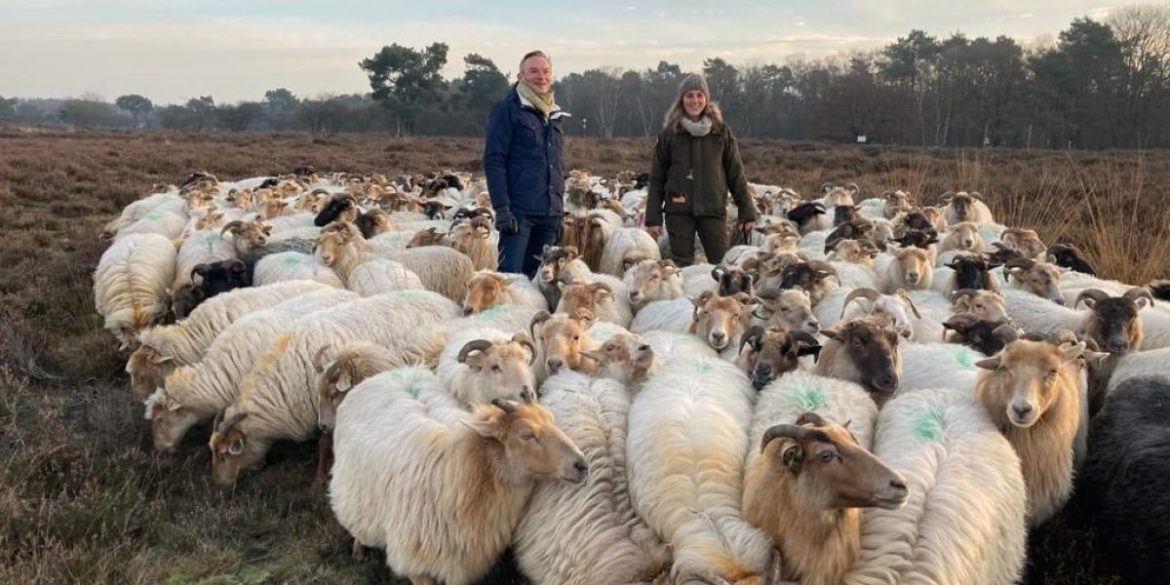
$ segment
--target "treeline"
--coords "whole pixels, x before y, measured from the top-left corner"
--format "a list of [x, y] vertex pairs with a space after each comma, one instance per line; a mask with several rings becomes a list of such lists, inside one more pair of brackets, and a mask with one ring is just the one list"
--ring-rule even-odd
[[[1048, 45], [1026, 48], [1009, 37], [971, 39], [960, 33], [942, 39], [916, 29], [884, 48], [843, 57], [770, 64], [735, 65], [716, 57], [703, 64], [713, 95], [740, 137], [771, 138], [933, 146], [1001, 146], [1086, 149], [1170, 147], [1170, 6], [1135, 6], [1115, 11], [1105, 22], [1077, 18]], [[448, 81], [439, 74], [447, 62], [447, 45], [438, 42], [420, 51], [391, 44], [359, 64], [370, 80], [371, 94], [301, 98], [282, 88], [266, 92], [263, 100], [224, 105], [207, 96], [158, 108], [143, 96], [122, 96], [111, 104], [94, 97], [49, 104], [0, 98], [0, 121], [171, 129], [187, 131], [242, 131], [379, 132], [422, 135], [476, 135], [482, 133], [487, 113], [507, 88], [509, 78], [490, 60], [475, 54], [464, 57], [464, 76]], [[677, 64], [661, 62], [653, 69], [638, 71], [607, 68], [565, 74], [558, 71], [557, 101], [573, 115], [565, 125], [569, 134], [610, 137], [655, 135], [684, 73]]]

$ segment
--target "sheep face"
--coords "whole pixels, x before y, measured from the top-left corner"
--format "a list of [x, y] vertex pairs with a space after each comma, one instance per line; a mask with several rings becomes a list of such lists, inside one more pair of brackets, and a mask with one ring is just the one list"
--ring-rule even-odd
[[394, 230], [394, 225], [388, 214], [383, 210], [379, 208], [375, 208], [358, 216], [356, 220], [356, 225], [363, 237], [369, 239], [377, 235]]
[[483, 439], [499, 443], [503, 448], [505, 467], [521, 477], [543, 480], [563, 480], [572, 483], [582, 483], [587, 476], [588, 466], [582, 453], [572, 440], [557, 426], [551, 413], [540, 404], [497, 399], [490, 404], [480, 405], [475, 409], [474, 418], [468, 425]]
[[173, 368], [173, 359], [169, 356], [162, 355], [155, 348], [147, 346], [141, 346], [130, 355], [125, 370], [130, 375], [132, 396], [137, 400], [144, 400], [152, 394], [158, 388], [163, 386], [166, 376]]
[[759, 293], [755, 299], [760, 305], [755, 313], [756, 317], [767, 321], [767, 325], [779, 325], [789, 330], [798, 331], [803, 331], [810, 334], [816, 334], [819, 330], [819, 322], [813, 313], [811, 307], [811, 300], [809, 294], [802, 289], [790, 289], [786, 290], [768, 289]]
[[1036, 231], [1030, 229], [1016, 228], [1010, 228], [1001, 233], [1001, 239], [1005, 244], [1018, 251], [1023, 257], [1031, 259], [1041, 259], [1045, 257], [1047, 251], [1047, 247], [1039, 237]]
[[892, 295], [883, 295], [870, 288], [856, 288], [848, 294], [842, 308], [841, 318], [844, 318], [848, 305], [852, 302], [859, 300], [864, 300], [868, 302], [861, 304], [866, 315], [875, 315], [889, 320], [893, 325], [896, 331], [905, 338], [910, 338], [913, 332], [913, 326], [910, 320], [910, 312], [918, 319], [922, 318], [909, 294], [905, 289], [899, 289]]
[[826, 213], [824, 205], [819, 202], [810, 202], [800, 204], [787, 213], [787, 218], [798, 226], [802, 234], [812, 230], [815, 225], [818, 215], [822, 215]]
[[837, 242], [832, 251], [828, 256], [827, 260], [835, 260], [872, 267], [874, 258], [878, 251], [876, 247], [868, 241], [862, 242], [850, 239], [845, 239]]
[[950, 226], [947, 236], [944, 238], [940, 247], [941, 250], [962, 250], [974, 253], [981, 253], [984, 249], [984, 242], [978, 231], [977, 226], [970, 222], [964, 221]]
[[314, 219], [314, 225], [318, 227], [323, 227], [335, 221], [340, 220], [351, 222], [356, 220], [359, 210], [356, 199], [353, 195], [343, 193], [332, 196]]
[[1036, 295], [1050, 300], [1059, 305], [1065, 305], [1065, 299], [1060, 289], [1061, 272], [1055, 265], [1045, 262], [1036, 262], [1021, 258], [1018, 259], [1010, 260], [1005, 264], [1006, 274], [1022, 288]]
[[702, 338], [713, 348], [720, 351], [740, 338], [749, 325], [752, 311], [754, 307], [749, 296], [742, 292], [730, 297], [722, 297], [716, 296], [708, 291], [692, 302], [695, 304], [692, 323], [689, 328], [690, 332]]
[[221, 233], [232, 233], [234, 238], [234, 246], [238, 254], [242, 255], [253, 249], [266, 246], [272, 232], [272, 226], [265, 224], [260, 221], [244, 222], [236, 220], [228, 223], [221, 229]]
[[423, 230], [417, 231], [408, 242], [405, 247], [410, 248], [439, 245], [443, 245], [443, 241], [446, 234], [438, 232], [436, 227], [430, 227]]
[[897, 268], [902, 281], [912, 288], [917, 289], [928, 288], [933, 276], [933, 269], [928, 251], [918, 248], [900, 248], [893, 252], [898, 264]]
[[887, 241], [891, 243], [896, 243], [902, 247], [916, 247], [926, 250], [932, 245], [937, 244], [939, 241], [937, 232], [932, 228], [928, 228], [924, 230], [914, 229], [904, 230], [902, 234], [896, 238], [889, 238]]
[[482, 339], [470, 341], [459, 352], [458, 361], [468, 367], [477, 380], [474, 385], [483, 388], [490, 388], [491, 396], [524, 402], [530, 402], [536, 399], [535, 391], [537, 387], [531, 366], [536, 356], [536, 349], [527, 335], [523, 333], [516, 333], [509, 342], [495, 343]]
[[264, 219], [271, 219], [285, 215], [288, 205], [285, 201], [277, 199], [270, 199], [263, 202], [261, 206], [260, 216]]
[[973, 217], [973, 208], [976, 200], [981, 200], [981, 195], [976, 192], [959, 192], [943, 196], [944, 200], [948, 203], [945, 214], [950, 223], [954, 223], [970, 221]]
[[335, 222], [321, 231], [316, 242], [314, 253], [319, 260], [326, 266], [334, 266], [338, 259], [344, 256], [346, 246], [362, 239], [360, 233], [354, 224], [346, 222]]
[[867, 390], [877, 398], [884, 399], [892, 395], [897, 390], [901, 368], [901, 356], [898, 344], [900, 337], [887, 319], [873, 317], [851, 320], [834, 330], [827, 330], [823, 332], [827, 337], [841, 345], [839, 351], [844, 351], [853, 365], [860, 379], [856, 381], [865, 386]]
[[752, 274], [738, 268], [730, 268], [720, 265], [712, 269], [711, 277], [718, 283], [718, 294], [722, 296], [730, 296], [741, 292], [748, 295], [752, 295], [756, 279], [758, 279], [758, 273]]
[[625, 333], [617, 333], [605, 341], [599, 351], [593, 352], [582, 351], [583, 355], [592, 359], [598, 363], [598, 375], [625, 383], [644, 380], [654, 363], [655, 356], [652, 347], [635, 334]]
[[954, 286], [956, 290], [967, 289], [974, 289], [995, 290], [997, 286], [989, 271], [992, 267], [983, 257], [975, 254], [962, 254], [955, 257], [945, 266], [954, 270]]
[[478, 217], [472, 220], [458, 223], [451, 230], [451, 237], [452, 247], [470, 257], [474, 257], [473, 248], [488, 245], [487, 242], [491, 235], [491, 228], [486, 219]]
[[971, 313], [964, 313], [953, 316], [942, 324], [945, 330], [944, 341], [964, 345], [988, 356], [994, 355], [1000, 351], [1009, 343], [1019, 338], [1019, 331], [1006, 321], [992, 321], [984, 320]]
[[573, 314], [580, 310], [587, 311], [590, 316], [607, 315], [615, 315], [617, 311], [612, 290], [609, 285], [600, 282], [588, 284], [566, 284], [558, 281], [558, 287], [561, 292], [561, 297], [555, 311], [558, 313]]
[[177, 320], [181, 320], [185, 318], [200, 304], [204, 301], [206, 297], [202, 288], [193, 284], [189, 284], [176, 290], [172, 296], [172, 312]]
[[1047, 255], [1048, 261], [1062, 267], [1087, 274], [1092, 275], [1096, 274], [1094, 269], [1087, 261], [1079, 249], [1075, 245], [1069, 244], [1055, 244], [1048, 248]]
[[[905, 191], [898, 190], [896, 191], [886, 191], [883, 196], [887, 210], [894, 210], [902, 208], [907, 208], [913, 205], [912, 197], [910, 193]], [[892, 217], [892, 214], [887, 214], [887, 217]]]
[[631, 304], [635, 306], [641, 306], [654, 300], [667, 300], [679, 297], [682, 293], [682, 281], [678, 269], [672, 260], [642, 260], [626, 271], [623, 280], [628, 290], [628, 297]]
[[472, 314], [484, 311], [504, 302], [508, 283], [506, 278], [498, 273], [487, 271], [478, 271], [468, 283], [468, 291], [463, 301], [464, 314]]
[[591, 311], [587, 309], [575, 309], [571, 315], [559, 313], [553, 317], [543, 312], [537, 314], [530, 325], [530, 331], [544, 357], [544, 366], [550, 374], [555, 374], [564, 368], [593, 374], [593, 360], [583, 359], [582, 349], [588, 349], [585, 332], [592, 323], [594, 318]]
[[169, 398], [165, 391], [161, 387], [146, 401], [146, 416], [151, 422], [151, 431], [154, 448], [161, 453], [174, 454], [177, 450], [178, 445], [189, 428], [199, 422], [199, 417], [179, 403]]
[[234, 412], [226, 414], [226, 419], [223, 412], [217, 417], [213, 425], [213, 433], [209, 442], [209, 446], [212, 452], [212, 478], [214, 483], [222, 487], [229, 487], [235, 484], [241, 470], [254, 467], [262, 462], [262, 455], [257, 456], [247, 450], [247, 435], [240, 425], [247, 417], [247, 413]]
[[837, 278], [837, 271], [827, 262], [815, 261], [801, 262], [787, 265], [781, 273], [779, 288], [788, 289], [799, 287], [809, 293], [811, 304], [816, 305], [838, 285], [832, 280]]
[[[204, 299], [211, 298], [219, 294], [238, 288], [251, 286], [252, 282], [248, 275], [244, 262], [238, 259], [233, 259], [212, 263], [198, 264], [192, 270], [191, 276], [192, 282], [198, 285], [202, 290]], [[196, 281], [195, 276], [201, 277]]]
[[857, 207], [851, 204], [847, 205], [837, 205], [834, 209], [834, 213], [833, 226], [839, 226], [857, 219], [860, 217]]
[[244, 210], [253, 210], [255, 203], [255, 198], [252, 191], [246, 189], [244, 190], [234, 190], [227, 195], [226, 200], [235, 207]]
[[843, 187], [839, 186], [825, 185], [821, 188], [824, 195], [824, 203], [828, 206], [854, 206], [854, 201], [853, 197], [859, 192], [859, 187], [854, 183], [850, 183]]
[[766, 465], [781, 488], [789, 492], [789, 502], [798, 502], [819, 512], [852, 508], [876, 507], [895, 510], [905, 504], [910, 494], [904, 477], [863, 447], [846, 427], [828, 421], [813, 413], [805, 413], [793, 424], [776, 425], [766, 430], [761, 446], [761, 465]]
[[770, 326], [766, 328], [754, 326], [744, 336], [736, 364], [749, 375], [756, 390], [762, 389], [782, 374], [795, 370], [799, 367], [799, 358], [808, 355], [818, 355], [821, 349], [819, 342], [810, 334], [800, 330], [791, 331], [779, 326]]
[[782, 233], [771, 233], [764, 236], [760, 246], [762, 253], [773, 255], [782, 252], [791, 252], [797, 250], [800, 237], [798, 232], [794, 234]]
[[542, 252], [541, 259], [541, 264], [538, 270], [539, 280], [548, 286], [555, 282], [566, 265], [576, 259], [578, 255], [578, 251], [576, 247], [572, 246], [546, 246]]
[[983, 290], [961, 289], [954, 292], [951, 298], [951, 306], [952, 312], [957, 314], [966, 313], [971, 313], [984, 320], [993, 321], [1010, 321], [1003, 296], [996, 292]]
[[1074, 309], [1083, 302], [1092, 310], [1084, 323], [1084, 332], [1107, 352], [1123, 354], [1132, 351], [1140, 351], [1144, 335], [1141, 321], [1138, 316], [1138, 311], [1152, 305], [1153, 299], [1148, 290], [1136, 286], [1120, 297], [1112, 297], [1098, 289], [1088, 289], [1081, 292], [1074, 304]]
[[1085, 343], [1057, 346], [1046, 342], [1021, 339], [1008, 344], [999, 354], [991, 358], [977, 362], [977, 366], [983, 369], [978, 375], [977, 390], [984, 405], [996, 419], [1004, 418], [1016, 427], [1027, 428], [1039, 421], [1065, 388], [1075, 390], [1075, 386], [1061, 382], [1061, 371], [1077, 367], [1073, 362], [1083, 354]]

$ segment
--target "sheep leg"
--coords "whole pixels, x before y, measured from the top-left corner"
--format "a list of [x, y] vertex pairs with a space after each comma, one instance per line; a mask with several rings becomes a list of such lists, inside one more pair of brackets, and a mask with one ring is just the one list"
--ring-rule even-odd
[[313, 484], [313, 491], [319, 494], [323, 489], [326, 483], [328, 472], [330, 468], [330, 460], [332, 452], [332, 429], [327, 429], [322, 432], [318, 442], [317, 459], [317, 465], [315, 477]]
[[354, 560], [359, 561], [364, 561], [364, 556], [365, 548], [358, 539], [354, 538], [353, 542], [352, 547], [351, 555]]
[[435, 585], [435, 581], [428, 576], [411, 576], [409, 578], [412, 585]]
[[767, 571], [768, 576], [765, 582], [766, 585], [782, 585], [785, 583], [783, 579], [783, 565], [781, 555], [779, 549], [774, 547]]

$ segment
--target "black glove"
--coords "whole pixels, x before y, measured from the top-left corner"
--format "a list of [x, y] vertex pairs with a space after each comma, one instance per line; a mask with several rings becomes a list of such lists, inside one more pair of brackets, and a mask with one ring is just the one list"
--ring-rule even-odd
[[519, 228], [517, 220], [508, 207], [503, 207], [496, 210], [496, 215], [495, 228], [502, 234], [515, 234], [519, 232]]

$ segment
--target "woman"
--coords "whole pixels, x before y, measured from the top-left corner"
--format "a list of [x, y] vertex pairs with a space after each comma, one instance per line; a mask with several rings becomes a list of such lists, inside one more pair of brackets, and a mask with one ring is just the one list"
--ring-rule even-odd
[[649, 233], [656, 238], [660, 237], [664, 220], [673, 259], [680, 267], [693, 264], [696, 231], [709, 263], [718, 264], [729, 247], [726, 210], [729, 189], [737, 207], [740, 229], [747, 231], [754, 228], [756, 216], [755, 206], [749, 191], [736, 141], [730, 129], [724, 124], [719, 107], [710, 101], [707, 82], [701, 74], [691, 74], [680, 84], [679, 97], [666, 114], [664, 126], [656, 144], [649, 184], [645, 224]]

